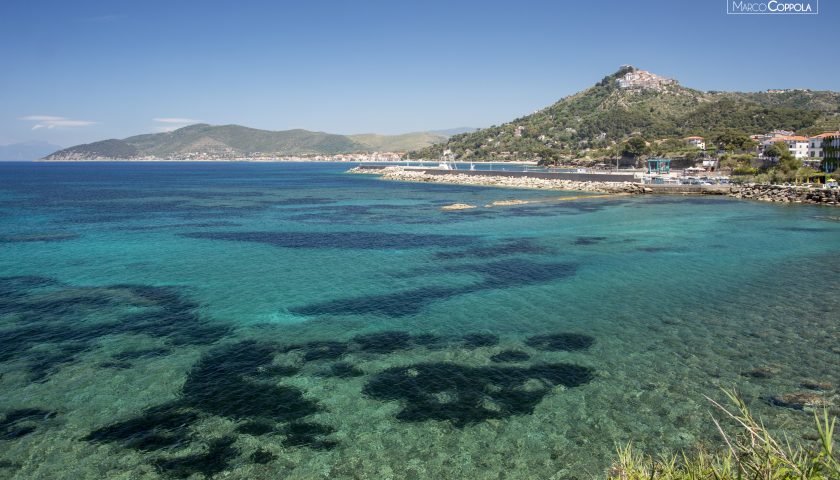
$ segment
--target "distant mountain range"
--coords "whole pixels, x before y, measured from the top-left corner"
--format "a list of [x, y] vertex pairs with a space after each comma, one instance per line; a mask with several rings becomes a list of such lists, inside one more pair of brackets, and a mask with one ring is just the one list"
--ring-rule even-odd
[[30, 161], [39, 159], [62, 147], [47, 142], [37, 141], [31, 141], [29, 142], [24, 142], [7, 145], [0, 145], [0, 161]]
[[722, 130], [730, 129], [750, 134], [759, 134], [777, 129], [792, 130], [804, 135], [837, 130], [840, 125], [840, 93], [831, 91], [814, 91], [803, 89], [770, 90], [756, 93], [704, 91], [683, 87], [675, 80], [629, 66], [625, 66], [586, 90], [564, 98], [554, 104], [536, 112], [501, 125], [451, 136], [447, 142], [435, 144], [411, 153], [411, 158], [439, 158], [446, 149], [462, 160], [542, 159], [552, 155], [579, 158], [591, 155], [610, 155], [610, 148], [632, 136], [640, 136], [649, 141], [694, 135], [709, 136]]
[[840, 92], [800, 89], [769, 90], [764, 92], [735, 92], [701, 91], [681, 86], [678, 81], [629, 66], [624, 66], [587, 89], [567, 97], [534, 113], [500, 125], [478, 130], [466, 128], [392, 135], [363, 134], [341, 135], [301, 130], [273, 131], [259, 130], [236, 125], [213, 126], [205, 124], [191, 125], [171, 132], [141, 135], [120, 140], [114, 139], [71, 147], [48, 155], [45, 160], [130, 160], [153, 159], [191, 160], [219, 160], [249, 157], [307, 156], [375, 152], [411, 152], [411, 158], [439, 158], [447, 150], [460, 160], [543, 160], [551, 158], [601, 158], [613, 156], [623, 141], [633, 136], [640, 136], [650, 142], [696, 135], [708, 137], [727, 129], [755, 135], [778, 129], [794, 131], [804, 135], [840, 129]]
[[[407, 151], [422, 148], [445, 141], [449, 136], [446, 131], [409, 133], [400, 135], [381, 135], [375, 134], [341, 135], [303, 130], [269, 131], [234, 125], [215, 126], [206, 124], [196, 124], [165, 133], [145, 134], [122, 139], [111, 139], [67, 148], [48, 155], [43, 159], [56, 161], [93, 160], [134, 160], [150, 158], [179, 160], [198, 159], [227, 159], [247, 157], [274, 156], [327, 155], [350, 153]], [[456, 131], [470, 130], [461, 128]]]

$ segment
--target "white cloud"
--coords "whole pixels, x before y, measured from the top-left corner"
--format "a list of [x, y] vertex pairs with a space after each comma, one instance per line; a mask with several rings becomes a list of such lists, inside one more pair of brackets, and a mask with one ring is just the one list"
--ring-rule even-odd
[[190, 124], [199, 123], [199, 121], [194, 119], [174, 117], [165, 117], [161, 118], [154, 118], [153, 121], [161, 123], [172, 124]]
[[162, 133], [169, 132], [176, 130], [183, 127], [185, 125], [168, 125], [164, 126], [156, 126], [152, 128], [153, 131], [158, 133]]
[[65, 117], [42, 115], [30, 115], [19, 118], [20, 120], [34, 122], [36, 123], [31, 128], [35, 130], [44, 128], [49, 129], [69, 127], [80, 127], [92, 125], [96, 123], [91, 121], [70, 119]]

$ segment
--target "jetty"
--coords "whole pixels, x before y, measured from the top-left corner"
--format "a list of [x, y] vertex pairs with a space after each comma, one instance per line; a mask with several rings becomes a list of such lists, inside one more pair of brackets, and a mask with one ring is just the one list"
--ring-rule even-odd
[[727, 185], [668, 185], [642, 184], [634, 173], [556, 172], [507, 171], [489, 170], [449, 170], [421, 167], [386, 166], [362, 165], [351, 169], [348, 173], [377, 175], [386, 180], [441, 183], [514, 188], [588, 192], [606, 194], [691, 194], [728, 195], [731, 188]]
[[608, 194], [631, 194], [635, 195], [654, 194], [677, 195], [720, 195], [735, 198], [779, 203], [812, 204], [827, 206], [840, 206], [840, 189], [816, 185], [710, 184], [659, 184], [641, 183], [642, 179], [631, 173], [557, 172], [506, 171], [490, 170], [446, 170], [437, 168], [372, 165], [362, 165], [352, 168], [349, 173], [378, 175], [385, 180], [440, 183], [524, 189], [538, 189]]

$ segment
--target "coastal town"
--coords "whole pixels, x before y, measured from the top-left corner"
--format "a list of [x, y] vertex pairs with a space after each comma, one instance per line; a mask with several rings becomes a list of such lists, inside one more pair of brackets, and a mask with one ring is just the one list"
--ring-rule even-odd
[[[830, 173], [840, 168], [840, 131], [825, 132], [811, 136], [797, 135], [794, 131], [774, 130], [768, 133], [748, 135], [752, 146], [735, 152], [726, 150], [721, 144], [716, 148], [712, 139], [701, 136], [687, 136], [682, 141], [692, 150], [680, 152], [692, 164], [682, 167], [686, 173], [727, 171], [726, 165], [720, 162], [733, 154], [752, 156], [748, 163], [757, 168], [773, 166], [779, 159], [779, 152], [771, 147], [783, 146], [790, 155], [804, 166], [821, 172]], [[222, 146], [211, 148], [204, 148], [164, 156], [148, 155], [131, 157], [130, 161], [194, 161], [199, 162], [220, 161], [275, 162], [322, 162], [373, 163], [404, 162], [412, 160], [411, 152], [397, 151], [341, 153], [335, 154], [300, 154], [292, 155], [275, 152], [253, 152], [243, 154]], [[52, 161], [102, 161], [127, 160], [119, 157], [82, 155], [53, 158]], [[603, 159], [594, 160], [584, 159], [570, 159], [569, 165], [587, 164], [593, 170], [613, 168]], [[503, 152], [498, 161], [509, 163], [538, 163], [534, 160], [517, 158], [515, 152]], [[647, 146], [654, 146], [669, 140], [664, 139], [646, 143]], [[521, 136], [525, 128], [520, 126], [515, 129], [514, 136]], [[415, 161], [437, 161], [431, 158], [414, 158]], [[460, 161], [458, 157], [449, 152], [444, 155]], [[670, 173], [648, 169], [648, 173]], [[645, 166], [640, 155], [639, 167]]]
[[[826, 132], [811, 136], [797, 135], [792, 131], [776, 130], [763, 134], [750, 135], [738, 154], [741, 165], [728, 161], [732, 154], [721, 148], [714, 150], [703, 136], [689, 136], [682, 141], [702, 154], [690, 157], [696, 161], [679, 169], [671, 169], [672, 160], [668, 158], [644, 157], [637, 159], [637, 164], [627, 168], [600, 163], [588, 168], [576, 168], [572, 165], [523, 166], [512, 171], [501, 164], [490, 165], [487, 169], [476, 170], [474, 162], [460, 169], [452, 152], [446, 149], [440, 163], [427, 165], [422, 164], [359, 166], [351, 169], [349, 173], [376, 174], [387, 180], [459, 184], [498, 187], [571, 191], [610, 194], [680, 194], [727, 195], [734, 198], [789, 203], [807, 203], [831, 206], [840, 206], [837, 181], [832, 176], [840, 164], [840, 131]], [[783, 161], [786, 168], [796, 168], [791, 174], [797, 182], [756, 182], [753, 174], [761, 170], [775, 172], [780, 169]], [[457, 204], [445, 208], [451, 210], [475, 208], [466, 204]], [[744, 173], [744, 165], [750, 170]]]
[[94, 156], [87, 154], [68, 154], [46, 160], [44, 161], [102, 161], [107, 162], [111, 161], [166, 162], [282, 162], [396, 162], [402, 161], [405, 155], [403, 152], [366, 152], [331, 154], [299, 154], [293, 155], [277, 153], [254, 152], [246, 154], [242, 154], [228, 149], [201, 149], [170, 155], [152, 155], [134, 156], [129, 159], [105, 155], [101, 156]]

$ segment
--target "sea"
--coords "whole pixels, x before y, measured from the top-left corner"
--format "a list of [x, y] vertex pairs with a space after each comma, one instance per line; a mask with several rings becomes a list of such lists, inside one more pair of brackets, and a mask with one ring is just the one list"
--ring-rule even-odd
[[[754, 202], [707, 196], [584, 196], [580, 193], [386, 181], [372, 175], [347, 174], [347, 163], [0, 163], [0, 479], [202, 479], [570, 479], [603, 478], [619, 450], [629, 444], [640, 454], [659, 456], [722, 447], [713, 418], [734, 429], [713, 401], [728, 405], [725, 391], [735, 390], [773, 433], [804, 445], [814, 441], [814, 408], [783, 401], [789, 393], [807, 393], [836, 414], [840, 364], [840, 209], [828, 207]], [[470, 210], [442, 210], [453, 202], [474, 205]]]

